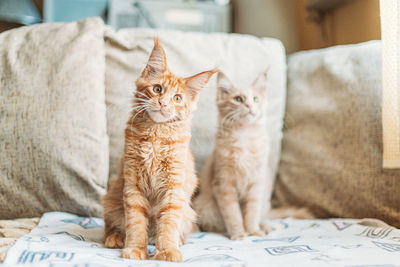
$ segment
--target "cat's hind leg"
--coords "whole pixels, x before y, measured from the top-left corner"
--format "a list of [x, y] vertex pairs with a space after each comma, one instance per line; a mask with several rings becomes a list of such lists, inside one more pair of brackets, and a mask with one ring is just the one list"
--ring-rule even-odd
[[196, 213], [194, 211], [191, 207], [187, 205], [184, 211], [183, 219], [181, 223], [180, 245], [180, 246], [184, 244], [186, 239], [188, 235], [192, 232], [201, 231], [198, 227], [194, 222], [196, 217]]
[[216, 202], [212, 194], [211, 190], [205, 191], [200, 193], [194, 201], [193, 205], [196, 212], [198, 216], [197, 220], [197, 224], [201, 231], [225, 233], [226, 229], [225, 224]]
[[118, 232], [113, 232], [105, 237], [105, 247], [110, 248], [116, 249], [120, 249], [124, 247], [124, 243], [125, 235]]
[[105, 247], [110, 248], [123, 248], [125, 236], [124, 231], [125, 224], [124, 211], [122, 199], [123, 181], [120, 177], [113, 177], [109, 183], [109, 189], [107, 193], [103, 198], [104, 212], [105, 229], [104, 234], [104, 241]]

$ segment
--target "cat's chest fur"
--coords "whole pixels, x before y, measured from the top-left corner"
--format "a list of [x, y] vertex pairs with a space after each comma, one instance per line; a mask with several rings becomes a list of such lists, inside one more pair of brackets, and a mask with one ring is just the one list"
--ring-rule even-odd
[[143, 167], [143, 174], [148, 176], [157, 175], [163, 172], [163, 167], [167, 167], [168, 161], [168, 156], [172, 149], [168, 145], [162, 144], [161, 141], [155, 140], [157, 141], [144, 141], [138, 144], [137, 149], [139, 157], [139, 163], [141, 163]]
[[138, 177], [140, 181], [140, 186], [143, 191], [147, 193], [148, 196], [152, 195], [152, 192], [157, 192], [167, 184], [168, 173], [172, 171], [172, 167], [174, 159], [173, 155], [176, 155], [178, 152], [176, 148], [160, 140], [153, 140], [151, 141], [142, 141], [136, 145], [136, 149], [138, 157], [137, 158]]
[[135, 136], [134, 141], [132, 144], [131, 159], [135, 161], [135, 172], [138, 177], [138, 186], [140, 189], [150, 201], [158, 201], [158, 200], [168, 188], [168, 184], [178, 179], [183, 181], [185, 177], [173, 175], [170, 175], [181, 171], [177, 166], [184, 167], [181, 163], [186, 161], [190, 136], [176, 134], [171, 136], [163, 135], [155, 133], [153, 136]]
[[250, 136], [250, 138], [244, 136], [240, 136], [233, 139], [232, 146], [232, 155], [233, 161], [237, 167], [239, 171], [246, 174], [247, 179], [251, 179], [253, 175], [261, 165], [266, 163], [268, 144], [266, 137], [254, 136]]
[[248, 132], [242, 132], [238, 131], [230, 135], [229, 138], [225, 138], [218, 144], [216, 160], [225, 165], [226, 167], [229, 163], [229, 167], [232, 172], [232, 177], [235, 187], [241, 190], [245, 190], [250, 185], [259, 182], [260, 177], [263, 177], [265, 167], [268, 163], [269, 143], [269, 139], [267, 133], [264, 131]]

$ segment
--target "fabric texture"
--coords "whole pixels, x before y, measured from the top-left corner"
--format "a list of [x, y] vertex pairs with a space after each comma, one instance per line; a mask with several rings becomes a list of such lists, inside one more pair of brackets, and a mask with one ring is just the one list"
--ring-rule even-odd
[[105, 28], [101, 19], [94, 18], [74, 23], [45, 24], [22, 28], [2, 33], [0, 38], [0, 215], [2, 219], [40, 216], [47, 211], [66, 211], [84, 215], [101, 216], [100, 195], [104, 193], [108, 177], [108, 141], [106, 130], [104, 79], [105, 65], [103, 32]]
[[8, 251], [15, 243], [20, 237], [24, 235], [29, 233], [39, 222], [39, 218], [25, 218], [27, 219], [5, 220], [0, 220], [0, 262], [3, 262], [6, 256]]
[[398, 0], [381, 0], [380, 5], [382, 36], [382, 67], [383, 71], [382, 76], [383, 80], [382, 101], [382, 113], [383, 135], [383, 166], [386, 168], [400, 168], [400, 4]]
[[[186, 244], [181, 247], [184, 263], [175, 263], [151, 260], [137, 261], [120, 258], [121, 249], [105, 249], [102, 244], [103, 222], [100, 218], [91, 218], [79, 217], [73, 214], [52, 212], [47, 213], [42, 217], [38, 226], [30, 233], [19, 239], [9, 252], [4, 263], [7, 266], [27, 265], [32, 266], [161, 266], [207, 266], [211, 267], [232, 266], [317, 266], [398, 266], [400, 247], [400, 230], [387, 227], [380, 228], [360, 225], [358, 220], [335, 219], [327, 220], [299, 220], [289, 219], [267, 221], [274, 229], [267, 237], [248, 237], [233, 241], [224, 236], [218, 234], [199, 232], [191, 233], [188, 238]], [[154, 256], [155, 246], [148, 246], [149, 255]]]
[[274, 205], [291, 205], [308, 207], [319, 216], [362, 218], [366, 217], [377, 218], [400, 228], [400, 170], [383, 170], [382, 165], [382, 146], [381, 95], [382, 91], [381, 60], [381, 41], [372, 41], [361, 44], [335, 47], [320, 50], [301, 52], [288, 56], [288, 98], [281, 161], [275, 191]]
[[[158, 31], [142, 29], [127, 29], [116, 32], [109, 28], [105, 33], [106, 45], [106, 93], [108, 132], [110, 139], [110, 175], [117, 173], [119, 162], [123, 152], [124, 140], [124, 128], [130, 112], [130, 104], [135, 88], [134, 82], [138, 78], [146, 64], [153, 45], [153, 38], [157, 35], [166, 51], [168, 65], [174, 74], [184, 77], [189, 76], [217, 67], [227, 74], [237, 86], [249, 86], [260, 73], [268, 69], [267, 101], [268, 131], [271, 137], [270, 170], [270, 179], [274, 179], [279, 159], [286, 92], [286, 65], [284, 48], [279, 40], [267, 38], [261, 39], [244, 35], [214, 33], [216, 34], [188, 33], [162, 30]], [[194, 154], [198, 172], [213, 149], [217, 123], [216, 92], [216, 77], [213, 77], [201, 94], [197, 109], [194, 113], [192, 128], [192, 150]]]

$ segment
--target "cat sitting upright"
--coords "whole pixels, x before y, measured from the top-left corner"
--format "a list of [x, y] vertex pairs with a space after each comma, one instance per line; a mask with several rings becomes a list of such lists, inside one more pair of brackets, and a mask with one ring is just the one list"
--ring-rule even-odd
[[265, 224], [260, 225], [261, 211], [264, 201], [270, 201], [264, 197], [271, 189], [273, 181], [272, 177], [268, 177], [268, 164], [269, 142], [265, 120], [266, 91], [267, 73], [261, 73], [249, 88], [243, 89], [235, 87], [226, 75], [220, 72], [217, 81], [217, 104], [219, 112], [219, 126], [216, 136], [216, 144], [213, 152], [206, 162], [200, 176], [200, 192], [194, 202], [194, 207], [199, 216], [198, 224], [203, 231], [226, 232], [231, 239], [237, 239], [250, 235], [263, 236], [270, 231], [269, 225]]
[[133, 110], [125, 130], [125, 144], [119, 177], [110, 180], [108, 192], [104, 198], [105, 240], [105, 246], [109, 248], [123, 248], [121, 257], [139, 260], [148, 259], [147, 247], [149, 240], [156, 245], [155, 260], [182, 261], [182, 256], [178, 246], [183, 244], [191, 228], [196, 216], [190, 204], [192, 196], [197, 184], [192, 153], [189, 148], [189, 144], [191, 136], [191, 115], [201, 90], [216, 71], [212, 70], [203, 72], [188, 78], [178, 78], [169, 71], [165, 53], [157, 37], [146, 67], [137, 81]]

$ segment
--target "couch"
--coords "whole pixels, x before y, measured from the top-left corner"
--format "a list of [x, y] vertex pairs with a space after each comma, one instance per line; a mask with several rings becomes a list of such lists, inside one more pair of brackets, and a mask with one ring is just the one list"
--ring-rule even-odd
[[[159, 266], [172, 264], [152, 261], [136, 262], [119, 258], [119, 250], [104, 249], [101, 241], [103, 228], [101, 197], [106, 191], [108, 179], [117, 174], [123, 146], [123, 132], [129, 111], [135, 81], [145, 64], [155, 36], [159, 37], [166, 51], [169, 67], [176, 74], [185, 76], [218, 66], [240, 86], [246, 86], [262, 71], [269, 69], [268, 84], [267, 129], [271, 138], [268, 180], [276, 186], [265, 193], [266, 199], [271, 199], [274, 207], [306, 207], [319, 219], [299, 220], [293, 218], [268, 220], [268, 202], [262, 216], [275, 230], [265, 237], [251, 237], [232, 242], [221, 234], [193, 232], [182, 249], [184, 261], [192, 265], [229, 266], [322, 266], [326, 265], [349, 266], [396, 266], [400, 253], [400, 224], [400, 183], [398, 170], [382, 170], [382, 155], [380, 104], [381, 81], [379, 41], [296, 53], [287, 57], [280, 40], [233, 34], [203, 34], [161, 30], [135, 29], [113, 30], [96, 17], [79, 22], [46, 24], [20, 28], [0, 34], [0, 188], [0, 227], [0, 251], [5, 257], [4, 265], [77, 266], [131, 266], [140, 265]], [[214, 77], [203, 92], [192, 125], [192, 148], [199, 171], [212, 149], [217, 120]], [[154, 247], [149, 246], [149, 254], [154, 253]], [[18, 220], [33, 217], [40, 219]]]

